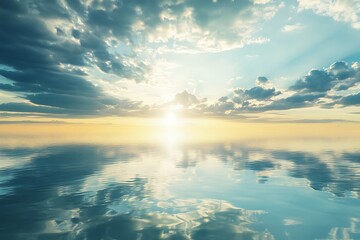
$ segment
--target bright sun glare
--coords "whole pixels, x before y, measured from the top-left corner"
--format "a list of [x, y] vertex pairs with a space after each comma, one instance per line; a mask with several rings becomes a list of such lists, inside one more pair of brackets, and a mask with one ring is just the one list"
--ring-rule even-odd
[[179, 139], [179, 130], [178, 132], [179, 119], [174, 110], [169, 110], [164, 116], [162, 120], [163, 131], [161, 131], [161, 138], [168, 147], [172, 148], [174, 145]]
[[171, 111], [169, 111], [165, 116], [163, 122], [164, 120], [164, 124], [168, 126], [173, 126], [177, 125], [178, 121], [177, 117], [175, 113]]

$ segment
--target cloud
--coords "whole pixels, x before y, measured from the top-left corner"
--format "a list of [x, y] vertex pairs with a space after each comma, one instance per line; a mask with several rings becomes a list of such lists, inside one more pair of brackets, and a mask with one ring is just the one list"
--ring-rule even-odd
[[[261, 37], [254, 37], [254, 35], [259, 28], [258, 23], [269, 19], [276, 13], [277, 8], [269, 4], [256, 4], [251, 1], [213, 1], [199, 2], [194, 0], [180, 1], [151, 1], [135, 0], [137, 1], [116, 2], [112, 1], [94, 2], [90, 4], [83, 4], [82, 8], [76, 4], [76, 13], [86, 25], [86, 27], [91, 27], [92, 31], [101, 36], [113, 36], [122, 41], [138, 44], [141, 49], [141, 44], [148, 42], [165, 44], [165, 49], [168, 42], [174, 42], [171, 46], [173, 50], [186, 48], [191, 51], [195, 50], [204, 51], [217, 51], [240, 47], [249, 44], [266, 42], [268, 39]], [[82, 14], [85, 10], [89, 14]], [[228, 26], [225, 28], [218, 26]]]
[[228, 115], [243, 117], [242, 113], [255, 113], [271, 111], [279, 111], [311, 107], [328, 108], [355, 106], [360, 104], [360, 93], [349, 94], [351, 89], [357, 90], [358, 83], [360, 82], [360, 70], [359, 63], [355, 62], [350, 66], [345, 62], [335, 62], [328, 67], [321, 70], [312, 69], [308, 74], [297, 81], [287, 89], [281, 91], [273, 87], [266, 87], [270, 82], [268, 78], [259, 76], [256, 80], [256, 86], [248, 89], [239, 88], [233, 89], [229, 95], [220, 97], [216, 102], [206, 102], [193, 106], [197, 110], [210, 115]]
[[0, 13], [0, 63], [9, 68], [0, 68], [0, 75], [9, 80], [9, 83], [0, 83], [1, 90], [17, 93], [19, 97], [27, 100], [32, 104], [24, 103], [19, 104], [13, 103], [3, 104], [1, 108], [10, 111], [17, 111], [24, 112], [25, 108], [30, 112], [52, 113], [59, 114], [87, 114], [101, 115], [113, 108], [123, 105], [122, 100], [108, 96], [103, 90], [88, 80], [86, 70], [90, 67], [97, 66], [101, 71], [129, 78], [136, 76], [136, 67], [131, 67], [113, 54], [109, 52], [105, 39], [73, 29], [68, 37], [67, 29], [60, 24], [52, 30], [49, 24], [53, 21], [68, 22], [72, 17], [65, 7], [62, 2], [37, 1], [29, 5], [27, 1], [16, 2], [12, 1], [2, 1]]
[[311, 70], [307, 76], [306, 76], [302, 79], [297, 81], [291, 88], [293, 90], [301, 90], [311, 92], [325, 92], [331, 89], [331, 83], [332, 79], [330, 77], [325, 71], [317, 70]]
[[335, 21], [339, 21], [346, 22], [350, 23], [353, 28], [360, 29], [360, 2], [356, 0], [337, 0], [333, 1], [323, 0], [298, 0], [299, 8], [301, 10], [313, 10], [316, 14], [328, 16], [332, 17]]
[[282, 93], [280, 91], [276, 91], [275, 88], [268, 88], [268, 89], [260, 87], [261, 86], [257, 86], [250, 89], [244, 91], [244, 93], [248, 98], [252, 99], [261, 100], [265, 100], [278, 95]]
[[256, 79], [256, 83], [257, 85], [261, 85], [265, 84], [269, 82], [269, 79], [263, 76], [261, 76]]
[[172, 103], [173, 104], [177, 105], [177, 104], [181, 105], [185, 107], [190, 107], [200, 103], [206, 100], [207, 99], [198, 99], [195, 95], [188, 93], [185, 89], [183, 92], [179, 93], [176, 94]]
[[[150, 1], [137, 0], [135, 1], [119, 2], [109, 1], [95, 2], [75, 5], [69, 1], [67, 5], [74, 9], [77, 16], [81, 18], [87, 27], [91, 27], [92, 31], [101, 36], [113, 36], [120, 40], [128, 41], [132, 43], [157, 42], [166, 43], [170, 40], [176, 42], [178, 46], [204, 50], [240, 47], [248, 43], [261, 42], [265, 40], [264, 38], [254, 38], [254, 33], [259, 30], [258, 23], [273, 17], [277, 10], [277, 8], [266, 1], [259, 5], [251, 1], [214, 1], [199, 2], [194, 0], [180, 1]], [[219, 26], [228, 26], [225, 28], [219, 28]], [[86, 10], [89, 14], [83, 14]]]
[[332, 89], [339, 90], [346, 90], [356, 85], [360, 80], [360, 69], [357, 62], [349, 67], [347, 63], [343, 62], [336, 62], [323, 70], [311, 70], [308, 75], [297, 81], [296, 81], [294, 85], [289, 88], [292, 90], [298, 90], [308, 92], [326, 92]]
[[236, 103], [230, 100], [223, 101], [225, 100], [223, 96], [222, 98], [218, 99], [221, 100], [216, 102], [216, 103], [208, 105], [204, 110], [205, 112], [216, 115], [227, 115], [229, 114], [236, 109]]
[[[269, 79], [263, 76], [256, 78], [256, 85], [259, 85], [249, 89], [245, 89], [239, 88], [233, 90], [232, 92], [233, 96], [231, 98], [227, 97], [223, 97], [219, 99], [219, 102], [235, 102], [234, 106], [241, 105], [241, 108], [247, 108], [251, 106], [251, 105], [255, 105], [260, 101], [267, 101], [276, 96], [280, 95], [282, 93], [274, 88], [269, 88], [265, 86], [269, 84]], [[256, 100], [256, 104], [253, 104], [254, 100]]]
[[356, 62], [350, 67], [344, 62], [336, 62], [329, 67], [328, 71], [331, 76], [335, 77], [334, 82], [333, 80], [334, 89], [337, 91], [343, 91], [353, 87], [360, 81], [360, 67], [358, 62]]
[[204, 110], [207, 105], [207, 99], [205, 98], [201, 98], [195, 95], [190, 93], [186, 90], [183, 91], [175, 94], [172, 100], [162, 104], [152, 106], [147, 109], [148, 110], [147, 114], [151, 115], [158, 114], [161, 112], [167, 111], [170, 109], [177, 111], [181, 111], [181, 115], [189, 117], [201, 116], [204, 114]]
[[[359, 98], [358, 94], [339, 96], [330, 93], [333, 92], [344, 91], [354, 87], [360, 82], [360, 69], [357, 62], [356, 62], [350, 66], [345, 62], [335, 62], [328, 67], [321, 70], [312, 69], [308, 74], [297, 81], [292, 85], [289, 88], [286, 92], [297, 91], [290, 96], [276, 99], [269, 104], [265, 104], [252, 107], [248, 106], [242, 110], [260, 111], [283, 110], [315, 106], [322, 107], [334, 107], [335, 104], [339, 104], [344, 106], [355, 105], [359, 104]], [[266, 93], [270, 94], [269, 88], [267, 91], [259, 91], [266, 95]], [[256, 98], [256, 94], [252, 96], [248, 94], [250, 96], [254, 99], [260, 100], [262, 99]], [[243, 92], [258, 92], [257, 91], [246, 90]], [[275, 89], [271, 92], [276, 93]], [[325, 103], [322, 99], [326, 99]]]
[[2, 103], [4, 104], [0, 104], [0, 111], [11, 112], [19, 112], [34, 113], [38, 113], [57, 114], [63, 114], [68, 113], [68, 111], [63, 109], [49, 107], [47, 106], [40, 106], [27, 103]]
[[345, 106], [354, 105], [360, 105], [360, 93], [356, 93], [358, 94], [354, 94], [346, 96], [342, 98], [340, 98], [342, 99], [338, 102]]
[[310, 93], [306, 93], [304, 94], [295, 94], [289, 97], [284, 98], [276, 100], [267, 105], [250, 109], [250, 110], [255, 111], [262, 111], [281, 110], [285, 110], [297, 108], [301, 108], [313, 106], [318, 102], [319, 98], [324, 97], [325, 97], [325, 94], [321, 93], [316, 94]]
[[26, 98], [35, 104], [48, 106], [57, 107], [68, 109], [74, 109], [91, 110], [95, 111], [98, 110], [103, 109], [105, 104], [114, 105], [115, 103], [115, 99], [105, 99], [82, 96], [71, 95], [63, 94], [36, 94], [32, 95], [27, 95]]
[[304, 26], [298, 23], [296, 24], [292, 24], [286, 25], [282, 28], [282, 32], [291, 32], [298, 31], [304, 28]]
[[[42, 112], [47, 111], [61, 112], [67, 110], [69, 114], [74, 110], [100, 115], [127, 104], [131, 101], [110, 97], [102, 88], [103, 79], [129, 80], [139, 82], [145, 82], [149, 80], [153, 58], [162, 48], [177, 49], [186, 49], [190, 51], [221, 51], [241, 47], [247, 44], [262, 43], [269, 40], [256, 34], [260, 28], [259, 24], [273, 17], [278, 8], [269, 1], [213, 1], [199, 2], [194, 0], [178, 1], [174, 0], [164, 1], [147, 1], [143, 0], [125, 1], [91, 1], [69, 0], [60, 1], [4, 0], [0, 2], [0, 64], [12, 69], [0, 68], [0, 75], [11, 82], [0, 82], [1, 90], [15, 93], [27, 102], [21, 105], [5, 105], [7, 109], [23, 109], [26, 105], [31, 112], [38, 110]], [[186, 105], [194, 105], [194, 97], [178, 95], [178, 101]], [[129, 107], [139, 105], [130, 102]], [[50, 110], [46, 107], [54, 108], [63, 110]]]

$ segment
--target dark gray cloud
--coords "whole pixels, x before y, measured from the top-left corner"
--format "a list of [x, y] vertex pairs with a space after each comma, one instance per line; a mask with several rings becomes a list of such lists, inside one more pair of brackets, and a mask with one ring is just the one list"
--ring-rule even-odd
[[341, 98], [339, 102], [343, 105], [345, 106], [354, 105], [360, 105], [360, 93], [356, 93], [358, 94], [355, 94], [343, 97], [344, 98]]
[[27, 95], [27, 99], [31, 101], [32, 103], [40, 105], [44, 105], [68, 109], [96, 110], [104, 109], [105, 105], [115, 105], [117, 100], [108, 98], [108, 99], [90, 97], [82, 96], [59, 94], [52, 94], [46, 93], [48, 94], [41, 94]]
[[190, 7], [194, 10], [194, 17], [196, 21], [200, 26], [205, 27], [216, 27], [212, 26], [215, 22], [221, 18], [223, 18], [222, 21], [227, 22], [233, 22], [233, 16], [236, 16], [241, 11], [246, 12], [247, 8], [251, 6], [251, 1], [238, 1], [240, 0], [232, 1], [207, 1], [207, 4], [202, 4], [204, 3], [194, 0], [188, 0], [185, 4]]
[[[276, 110], [286, 110], [298, 108], [303, 108], [315, 106], [326, 108], [333, 108], [337, 105], [343, 106], [360, 105], [360, 94], [358, 93], [347, 95], [337, 95], [337, 91], [345, 91], [351, 88], [355, 89], [360, 81], [360, 68], [358, 63], [356, 62], [350, 66], [345, 62], [336, 62], [323, 70], [311, 70], [309, 74], [297, 81], [285, 91], [280, 91], [273, 88], [266, 88], [264, 84], [268, 84], [269, 80], [265, 77], [261, 77], [257, 78], [256, 82], [258, 86], [248, 89], [235, 89], [230, 96], [221, 97], [217, 102], [209, 106], [205, 111], [217, 109], [214, 113], [219, 114], [224, 114], [224, 113], [236, 115], [242, 112], [260, 112]], [[284, 97], [281, 96], [286, 93]]]
[[42, 106], [34, 105], [26, 103], [2, 103], [4, 104], [0, 104], [0, 111], [11, 112], [33, 113], [38, 113], [57, 114], [64, 114], [69, 113], [69, 110], [62, 109], [49, 107], [47, 106]]
[[[233, 90], [229, 95], [220, 97], [215, 103], [204, 102], [197, 104], [195, 100], [192, 104], [192, 108], [199, 112], [212, 115], [225, 116], [223, 115], [244, 118], [243, 113], [253, 113], [271, 111], [276, 111], [312, 107], [329, 108], [352, 106], [360, 105], [360, 93], [346, 95], [341, 93], [351, 88], [355, 90], [360, 80], [360, 68], [358, 63], [356, 62], [350, 66], [344, 62], [336, 62], [323, 70], [311, 70], [309, 74], [296, 82], [287, 89], [281, 91], [271, 86], [269, 79], [265, 77], [260, 77], [256, 79], [257, 86], [247, 89], [238, 88]], [[335, 121], [341, 121], [338, 119], [325, 119], [326, 122]], [[197, 99], [196, 95], [191, 97]], [[302, 122], [308, 120], [298, 120]]]
[[333, 76], [337, 79], [340, 80], [344, 80], [352, 77], [356, 74], [355, 67], [349, 67], [347, 63], [343, 62], [336, 62], [332, 64], [327, 70], [328, 73]]
[[26, 9], [24, 5], [20, 4], [19, 3], [18, 1], [8, 0], [4, 0], [0, 2], [0, 9], [4, 10], [2, 11], [7, 11], [18, 14], [18, 13], [22, 13], [26, 12]]
[[45, 18], [52, 19], [69, 19], [71, 16], [69, 12], [67, 11], [66, 7], [63, 3], [62, 1], [58, 0], [53, 1], [39, 0], [33, 1], [35, 0], [29, 0], [25, 1], [21, 1], [22, 4], [27, 5], [28, 9], [28, 11]]
[[325, 94], [321, 93], [314, 94], [310, 93], [305, 93], [307, 94], [296, 94], [289, 97], [276, 100], [272, 102], [268, 105], [257, 107], [255, 107], [249, 110], [257, 111], [261, 111], [280, 110], [286, 110], [290, 109], [308, 107], [316, 105], [316, 104], [319, 100], [319, 98], [325, 97]]
[[118, 37], [129, 38], [133, 35], [132, 25], [137, 21], [141, 20], [143, 23], [145, 28], [149, 30], [157, 26], [162, 22], [160, 14], [163, 9], [163, 2], [159, 1], [146, 1], [137, 0], [133, 1], [124, 2], [120, 1], [117, 2], [113, 1], [96, 1], [92, 2], [92, 6], [88, 6], [88, 14], [86, 17], [86, 22], [97, 30], [103, 32], [111, 33]]
[[72, 73], [57, 71], [56, 69], [50, 70], [34, 69], [26, 71], [8, 71], [0, 70], [0, 74], [8, 79], [12, 80], [14, 82], [11, 84], [4, 84], [0, 86], [3, 89], [8, 90], [5, 88], [12, 88], [12, 91], [31, 93], [42, 92], [64, 94], [69, 94], [85, 96], [92, 96], [100, 94], [100, 90], [81, 76], [76, 75]]
[[[274, 88], [267, 88], [263, 86], [258, 86], [248, 89], [242, 89], [240, 88], [233, 90], [233, 96], [231, 99], [227, 97], [226, 98], [220, 98], [219, 101], [224, 100], [224, 102], [226, 102], [233, 101], [234, 103], [241, 104], [243, 109], [244, 108], [248, 108], [251, 103], [250, 102], [254, 100], [261, 101], [266, 101], [271, 99], [272, 98], [281, 94], [282, 93]], [[262, 77], [263, 82], [266, 83], [269, 81], [266, 77]], [[256, 82], [258, 85], [258, 80]]]
[[331, 89], [331, 83], [332, 79], [330, 77], [325, 71], [317, 70], [311, 70], [309, 74], [302, 79], [297, 81], [291, 88], [293, 90], [303, 90], [309, 92], [325, 92]]
[[356, 85], [360, 80], [360, 69], [357, 63], [356, 63], [349, 67], [347, 63], [343, 62], [335, 62], [327, 68], [323, 70], [311, 70], [308, 75], [299, 80], [292, 86], [289, 88], [292, 90], [307, 92], [326, 92], [332, 89], [337, 91], [341, 91], [346, 90]]
[[269, 82], [269, 79], [268, 78], [263, 76], [259, 76], [256, 80], [256, 83], [259, 85], [265, 84]]
[[275, 88], [268, 88], [268, 89], [258, 86], [244, 91], [245, 95], [252, 99], [261, 100], [269, 99], [270, 98], [278, 95], [282, 93], [280, 91], [276, 91]]
[[23, 98], [36, 105], [24, 103], [9, 103], [0, 105], [3, 112], [4, 111], [35, 112], [61, 114], [96, 114], [103, 114], [112, 108], [116, 108], [124, 103], [122, 101], [106, 95], [103, 91], [85, 78], [87, 74], [80, 68], [96, 65], [104, 72], [110, 72], [122, 76], [130, 76], [132, 72], [121, 63], [122, 59], [118, 59], [108, 51], [104, 40], [90, 34], [83, 34], [73, 28], [72, 33], [75, 38], [81, 38], [79, 44], [66, 36], [67, 32], [59, 26], [52, 30], [47, 23], [45, 19], [63, 19], [68, 20], [72, 17], [61, 1], [2, 1], [0, 11], [0, 64], [12, 68], [12, 70], [0, 69], [0, 75], [8, 79], [11, 83], [0, 83], [0, 90], [15, 92]]

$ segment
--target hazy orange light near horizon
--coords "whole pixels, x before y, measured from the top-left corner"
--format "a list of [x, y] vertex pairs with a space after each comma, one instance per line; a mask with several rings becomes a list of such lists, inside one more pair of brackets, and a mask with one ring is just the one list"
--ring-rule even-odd
[[40, 124], [32, 123], [0, 124], [0, 144], [5, 145], [12, 143], [10, 142], [31, 145], [62, 142], [76, 143], [74, 142], [95, 143], [133, 144], [148, 143], [160, 143], [166, 141], [175, 141], [184, 143], [199, 142], [212, 142], [265, 139], [302, 139], [317, 138], [333, 140], [340, 139], [350, 139], [359, 140], [360, 132], [360, 124], [352, 123], [250, 123], [232, 120], [179, 118], [174, 112], [168, 112], [161, 118], [152, 119], [130, 118], [113, 119], [113, 121], [82, 123], [46, 123]]

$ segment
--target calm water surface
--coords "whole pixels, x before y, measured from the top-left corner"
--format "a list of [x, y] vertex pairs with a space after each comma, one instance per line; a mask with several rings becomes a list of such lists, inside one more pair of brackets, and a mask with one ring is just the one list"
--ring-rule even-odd
[[12, 145], [0, 147], [0, 239], [122, 239], [126, 240], [171, 239], [297, 239], [360, 239], [360, 149], [354, 143], [350, 148], [342, 141], [329, 143], [325, 140], [313, 143], [307, 141], [292, 143], [286, 141], [266, 144], [241, 142], [217, 143], [208, 144], [120, 145], [73, 144], [29, 147]]

